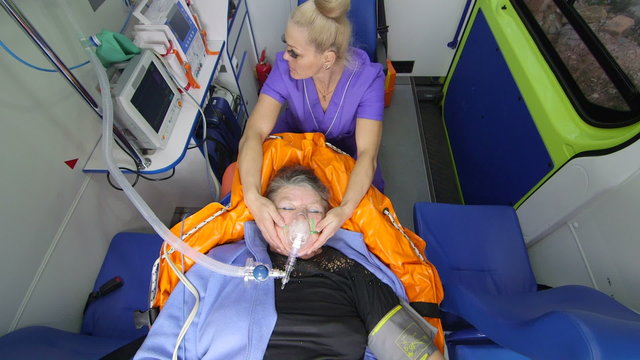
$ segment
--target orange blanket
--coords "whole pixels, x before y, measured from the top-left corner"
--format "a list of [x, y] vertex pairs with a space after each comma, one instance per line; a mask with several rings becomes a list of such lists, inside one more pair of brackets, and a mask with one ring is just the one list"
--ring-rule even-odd
[[[342, 227], [352, 231], [362, 233], [369, 250], [374, 254], [396, 274], [404, 285], [410, 302], [428, 302], [440, 304], [443, 298], [443, 291], [440, 279], [434, 266], [423, 257], [426, 243], [411, 231], [402, 227], [397, 219], [392, 205], [389, 199], [375, 188], [371, 186], [352, 216]], [[268, 139], [263, 146], [264, 155], [261, 184], [263, 193], [269, 181], [276, 171], [285, 165], [300, 164], [309, 167], [331, 191], [330, 206], [339, 205], [346, 190], [350, 174], [355, 163], [354, 159], [326, 144], [324, 135], [316, 133], [299, 134], [285, 133], [278, 135], [279, 139]], [[253, 219], [244, 203], [240, 179], [236, 168], [232, 186], [230, 206], [213, 220], [201, 226], [202, 222], [225, 207], [218, 203], [211, 203], [171, 230], [179, 237], [181, 230], [185, 233], [199, 225], [202, 227], [183, 240], [196, 250], [205, 253], [215, 246], [243, 239], [243, 224]], [[161, 259], [153, 303], [154, 307], [162, 307], [179, 280], [164, 259]], [[424, 318], [439, 330], [434, 342], [442, 352], [444, 349], [444, 338], [440, 318]], [[174, 252], [169, 255], [175, 264], [182, 262], [181, 254]], [[185, 258], [185, 271], [193, 265], [193, 260]]]

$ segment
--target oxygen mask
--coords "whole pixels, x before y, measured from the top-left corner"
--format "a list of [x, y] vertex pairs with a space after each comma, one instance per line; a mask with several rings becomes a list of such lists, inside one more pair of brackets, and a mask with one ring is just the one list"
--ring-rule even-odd
[[[310, 233], [315, 232], [312, 228], [310, 228], [310, 222], [305, 212], [300, 212], [295, 217], [291, 224], [287, 225], [285, 231], [285, 235], [291, 245], [291, 249], [285, 266], [285, 275], [282, 279], [282, 284], [281, 289], [283, 289], [288, 281], [296, 262], [298, 251], [301, 247], [308, 240]], [[311, 224], [313, 228], [314, 224]]]

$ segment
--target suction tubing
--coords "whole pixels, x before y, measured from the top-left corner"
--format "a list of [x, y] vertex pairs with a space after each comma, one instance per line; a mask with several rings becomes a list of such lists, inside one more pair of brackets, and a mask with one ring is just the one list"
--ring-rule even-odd
[[110, 87], [106, 72], [95, 54], [92, 50], [87, 48], [90, 60], [96, 72], [101, 91], [103, 124], [102, 128], [103, 144], [103, 150], [106, 163], [111, 176], [113, 177], [129, 199], [157, 233], [169, 244], [175, 249], [204, 267], [221, 274], [229, 276], [251, 278], [255, 269], [229, 265], [215, 260], [201, 253], [194, 249], [174, 235], [158, 218], [138, 193], [135, 191], [122, 172], [115, 164], [113, 157], [112, 150], [113, 139], [112, 135], [113, 119], [113, 103], [111, 98]]

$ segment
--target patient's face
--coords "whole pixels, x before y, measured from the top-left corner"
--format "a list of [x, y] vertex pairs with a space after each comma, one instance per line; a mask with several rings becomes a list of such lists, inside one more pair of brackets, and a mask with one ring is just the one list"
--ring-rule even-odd
[[[278, 211], [283, 218], [286, 224], [290, 225], [300, 213], [305, 213], [310, 223], [310, 229], [313, 231], [317, 223], [325, 217], [325, 208], [323, 200], [316, 191], [307, 186], [290, 186], [282, 187], [273, 197], [273, 201]], [[282, 239], [286, 239], [283, 228], [277, 228], [278, 234]], [[318, 235], [313, 233], [308, 237], [311, 240]]]

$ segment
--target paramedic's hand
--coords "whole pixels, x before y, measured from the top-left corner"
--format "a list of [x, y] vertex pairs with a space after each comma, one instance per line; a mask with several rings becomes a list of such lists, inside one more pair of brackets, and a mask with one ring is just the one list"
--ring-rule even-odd
[[287, 256], [289, 248], [278, 234], [275, 227], [282, 228], [285, 223], [283, 218], [278, 212], [272, 201], [258, 194], [257, 195], [244, 197], [246, 204], [265, 240], [275, 252], [276, 252]]
[[319, 233], [318, 238], [310, 238], [311, 241], [301, 248], [300, 253], [301, 257], [312, 254], [323, 246], [327, 241], [330, 238], [337, 232], [347, 219], [351, 218], [351, 212], [341, 206], [333, 208], [327, 212], [326, 216], [322, 220], [316, 224], [316, 229]]

